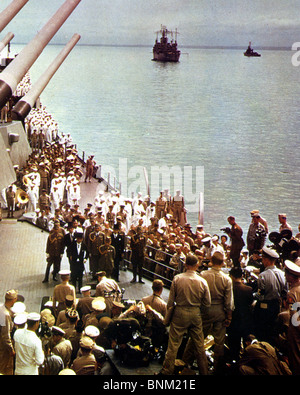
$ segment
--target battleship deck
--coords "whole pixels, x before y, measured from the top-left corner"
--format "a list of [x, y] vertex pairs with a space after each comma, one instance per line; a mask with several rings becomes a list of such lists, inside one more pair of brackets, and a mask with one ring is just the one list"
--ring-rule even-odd
[[[17, 218], [18, 212], [15, 219], [6, 219], [6, 212], [3, 210], [3, 219], [0, 223], [0, 238], [1, 242], [0, 255], [0, 304], [4, 301], [5, 292], [9, 289], [17, 289], [21, 295], [25, 298], [25, 303], [28, 312], [40, 311], [43, 296], [52, 296], [54, 287], [59, 282], [53, 282], [51, 275], [48, 283], [42, 283], [46, 267], [46, 254], [45, 252], [48, 233], [25, 221], [19, 221]], [[138, 300], [147, 295], [152, 294], [151, 281], [144, 279], [145, 284], [135, 283], [131, 285], [132, 273], [129, 271], [120, 271], [120, 288], [125, 288], [124, 298]], [[80, 208], [84, 208], [88, 202], [93, 203], [95, 195], [99, 190], [104, 188], [104, 184], [93, 179], [91, 183], [87, 183], [81, 182], [81, 195]], [[69, 269], [69, 263], [65, 254], [62, 260], [61, 269]], [[83, 285], [91, 283], [91, 277], [87, 274], [83, 277]], [[165, 289], [162, 297], [167, 301], [169, 291]], [[86, 265], [87, 273], [89, 264], [87, 261]]]

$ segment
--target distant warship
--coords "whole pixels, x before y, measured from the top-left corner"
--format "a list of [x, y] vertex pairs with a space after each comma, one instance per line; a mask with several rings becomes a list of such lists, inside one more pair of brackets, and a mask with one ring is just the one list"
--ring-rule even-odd
[[[175, 43], [173, 40], [173, 31], [167, 30], [166, 26], [161, 26], [161, 30], [156, 32], [157, 36], [156, 41], [153, 48], [153, 61], [170, 62], [178, 62], [180, 57], [181, 52], [177, 48], [177, 35], [178, 33], [176, 28], [175, 35]], [[172, 36], [171, 42], [168, 42], [168, 34]], [[158, 41], [158, 34], [161, 33], [160, 41]]]
[[258, 53], [253, 51], [253, 49], [251, 47], [251, 43], [250, 41], [247, 49], [244, 53], [244, 56], [251, 57], [259, 57], [262, 55]]

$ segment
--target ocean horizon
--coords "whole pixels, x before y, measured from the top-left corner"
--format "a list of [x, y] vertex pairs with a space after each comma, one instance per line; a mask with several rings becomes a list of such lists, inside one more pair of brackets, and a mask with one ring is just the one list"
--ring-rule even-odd
[[[263, 50], [261, 58], [249, 59], [242, 55], [247, 46], [231, 48], [179, 47], [182, 52], [179, 64], [163, 64], [151, 61], [152, 46], [77, 45], [68, 57], [41, 96], [42, 102], [58, 122], [61, 132], [70, 133], [79, 149], [87, 155], [94, 155], [105, 176], [114, 174], [128, 195], [136, 194], [140, 189], [144, 196], [147, 192], [144, 174], [144, 168], [149, 176], [151, 199], [156, 200], [159, 190], [167, 188], [173, 196], [177, 188], [190, 199], [187, 218], [194, 228], [198, 222], [197, 202], [196, 198], [200, 191], [204, 196], [204, 227], [207, 232], [220, 234], [220, 229], [227, 225], [227, 216], [234, 215], [246, 234], [251, 219], [250, 211], [257, 208], [269, 224], [270, 232], [279, 229], [277, 214], [285, 211], [296, 234], [300, 216], [297, 206], [299, 194], [297, 169], [300, 163], [298, 153], [299, 107], [299, 68], [293, 66], [291, 60], [293, 53], [292, 49], [272, 48]], [[30, 71], [33, 82], [39, 77], [60, 49], [61, 45], [49, 45]], [[253, 45], [254, 50], [262, 50], [257, 46]]]

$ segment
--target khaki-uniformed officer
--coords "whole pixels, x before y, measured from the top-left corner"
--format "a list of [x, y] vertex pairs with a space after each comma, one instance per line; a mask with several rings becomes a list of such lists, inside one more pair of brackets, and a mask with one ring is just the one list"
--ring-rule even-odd
[[0, 306], [0, 374], [7, 375], [13, 375], [14, 362], [14, 358], [15, 352], [11, 336], [11, 333], [13, 329], [13, 319], [12, 321], [13, 314], [11, 309], [17, 300], [18, 294], [16, 290], [8, 290], [5, 295], [5, 303]]
[[70, 363], [71, 361], [72, 349], [73, 351], [72, 345], [70, 341], [64, 338], [65, 332], [64, 330], [56, 326], [51, 327], [52, 334], [52, 338], [54, 346], [52, 350], [53, 354], [60, 356], [62, 359], [64, 364], [64, 368], [69, 368]]
[[105, 243], [101, 246], [99, 248], [100, 255], [99, 264], [99, 269], [100, 271], [104, 271], [106, 272], [106, 276], [110, 278], [112, 274], [114, 267], [115, 251], [115, 247], [111, 245], [111, 240], [110, 236], [105, 238]]
[[92, 306], [93, 297], [91, 295], [91, 286], [88, 285], [81, 288], [80, 291], [82, 295], [82, 296], [78, 301], [76, 308], [78, 312], [81, 319], [87, 314], [91, 313], [93, 311]]
[[38, 204], [39, 202], [39, 207], [41, 211], [46, 209], [46, 207], [50, 206], [50, 197], [47, 193], [46, 189], [42, 189], [41, 195], [39, 197]]
[[80, 348], [80, 356], [77, 357], [74, 361], [71, 367], [74, 371], [75, 371], [76, 375], [85, 375], [90, 373], [91, 374], [96, 371], [97, 367], [97, 364], [96, 359], [93, 353], [92, 352], [94, 346], [94, 342], [91, 338], [87, 336], [83, 336], [81, 339], [79, 344]]
[[97, 272], [98, 283], [96, 287], [95, 296], [96, 297], [101, 296], [105, 298], [106, 308], [106, 310], [109, 316], [111, 314], [112, 306], [113, 301], [118, 299], [118, 296], [121, 297], [121, 291], [117, 283], [114, 279], [110, 278], [107, 278], [107, 274], [106, 271], [99, 271], [101, 272]]
[[60, 221], [55, 219], [54, 223], [54, 227], [50, 233], [47, 240], [46, 250], [47, 258], [47, 265], [44, 279], [42, 283], [48, 282], [49, 278], [50, 269], [52, 265], [54, 266], [53, 271], [53, 280], [57, 281], [56, 280], [56, 276], [60, 269], [61, 261], [64, 251], [65, 247], [64, 236], [64, 230], [60, 226]]
[[100, 224], [96, 223], [95, 226], [95, 231], [90, 233], [88, 241], [88, 250], [89, 254], [90, 270], [91, 274], [92, 272], [93, 277], [95, 277], [95, 275], [98, 270], [99, 265], [100, 253], [99, 249], [104, 243], [105, 237], [104, 233], [99, 229], [101, 229]]
[[[224, 257], [222, 253], [217, 251], [211, 256], [212, 269], [202, 271], [200, 276], [206, 280], [210, 291], [211, 299], [211, 305], [209, 309], [205, 308], [202, 309], [203, 329], [205, 339], [209, 335], [214, 336], [214, 371], [217, 372], [220, 365], [220, 360], [224, 353], [224, 345], [226, 333], [226, 328], [230, 325], [234, 303], [232, 281], [230, 277], [224, 273], [221, 269], [224, 263]], [[193, 351], [194, 345], [190, 338], [186, 348], [185, 354], [183, 358], [184, 361], [189, 362], [190, 354]]]
[[188, 254], [185, 262], [186, 271], [175, 276], [171, 285], [167, 307], [172, 308], [175, 304], [175, 309], [171, 321], [169, 335], [168, 347], [161, 372], [163, 374], [173, 374], [174, 370], [174, 365], [178, 350], [184, 335], [187, 331], [193, 342], [193, 346], [200, 374], [208, 374], [207, 360], [204, 348], [204, 339], [202, 325], [202, 319], [200, 309], [202, 306], [209, 307], [211, 302], [209, 289], [206, 281], [196, 273], [198, 266], [198, 258], [192, 254]]
[[69, 284], [70, 274], [70, 270], [61, 270], [59, 273], [60, 276], [62, 281], [61, 284], [56, 285], [53, 292], [53, 311], [56, 317], [61, 310], [65, 309], [65, 304], [66, 296], [70, 294], [73, 298], [74, 303], [75, 303], [76, 297], [76, 293], [75, 288], [73, 285]]
[[48, 194], [49, 190], [49, 172], [44, 162], [41, 162], [39, 166], [39, 172], [41, 179], [40, 187], [40, 191], [42, 191], [44, 188]]
[[201, 272], [202, 277], [207, 281], [210, 290], [211, 298], [211, 305], [210, 309], [206, 309], [203, 318], [203, 329], [205, 338], [209, 334], [213, 335], [215, 344], [214, 347], [214, 367], [217, 371], [219, 359], [224, 354], [224, 345], [226, 333], [226, 329], [230, 324], [232, 316], [232, 311], [234, 308], [234, 302], [232, 281], [230, 277], [221, 271], [221, 269], [224, 263], [224, 257], [222, 253], [216, 250], [211, 259], [212, 266], [211, 269]]
[[146, 309], [148, 305], [154, 309], [158, 312], [164, 317], [165, 317], [167, 308], [167, 304], [161, 297], [164, 288], [164, 284], [163, 281], [159, 279], [155, 279], [152, 284], [152, 286], [153, 294], [142, 298], [142, 302], [146, 305]]

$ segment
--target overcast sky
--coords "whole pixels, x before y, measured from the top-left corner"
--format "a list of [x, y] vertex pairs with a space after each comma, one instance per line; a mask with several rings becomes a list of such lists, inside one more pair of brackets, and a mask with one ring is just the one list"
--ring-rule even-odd
[[[300, 41], [300, 0], [294, 0], [126, 0], [81, 0], [80, 4], [55, 36], [51, 43], [67, 43], [74, 33], [79, 33], [82, 37], [79, 44], [88, 44], [153, 45], [155, 37], [155, 31], [160, 29], [162, 23], [170, 29], [178, 28], [179, 33], [178, 39], [179, 45], [246, 46], [251, 40], [254, 47], [265, 46], [280, 46], [291, 47], [294, 42]], [[10, 31], [15, 34], [14, 43], [28, 43], [59, 8], [65, 0], [29, 0], [25, 6], [1, 33], [0, 38]], [[13, 0], [0, 0], [0, 13], [10, 4]]]

